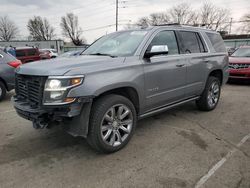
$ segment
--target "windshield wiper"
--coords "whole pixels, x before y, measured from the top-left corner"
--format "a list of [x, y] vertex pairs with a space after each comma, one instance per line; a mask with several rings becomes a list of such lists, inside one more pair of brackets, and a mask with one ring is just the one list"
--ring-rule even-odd
[[118, 57], [110, 54], [100, 53], [94, 53], [92, 54], [88, 54], [86, 55], [91, 55], [104, 56], [108, 56], [113, 58]]

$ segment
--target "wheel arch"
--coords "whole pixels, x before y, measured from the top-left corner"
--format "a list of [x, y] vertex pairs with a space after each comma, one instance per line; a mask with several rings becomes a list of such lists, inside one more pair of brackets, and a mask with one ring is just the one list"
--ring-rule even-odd
[[135, 107], [137, 114], [138, 115], [140, 111], [140, 98], [138, 92], [134, 87], [130, 86], [122, 86], [120, 87], [112, 88], [104, 90], [95, 95], [94, 101], [103, 96], [105, 96], [111, 94], [115, 94], [123, 96], [127, 98], [132, 102]]
[[216, 69], [212, 70], [209, 74], [209, 78], [211, 76], [213, 76], [219, 79], [221, 84], [223, 83], [223, 71], [220, 69]]

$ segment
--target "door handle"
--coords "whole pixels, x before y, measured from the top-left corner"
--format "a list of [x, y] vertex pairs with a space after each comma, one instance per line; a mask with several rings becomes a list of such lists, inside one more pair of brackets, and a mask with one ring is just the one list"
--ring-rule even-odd
[[209, 63], [211, 61], [207, 60], [203, 60], [204, 63]]
[[177, 64], [176, 67], [181, 67], [185, 66], [185, 64]]

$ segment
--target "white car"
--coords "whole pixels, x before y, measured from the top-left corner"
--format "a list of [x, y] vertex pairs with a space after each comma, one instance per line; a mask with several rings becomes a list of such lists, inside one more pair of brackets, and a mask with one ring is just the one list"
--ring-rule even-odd
[[39, 52], [40, 50], [40, 55], [42, 59], [47, 59], [54, 58], [58, 57], [58, 52], [54, 49], [40, 49]]

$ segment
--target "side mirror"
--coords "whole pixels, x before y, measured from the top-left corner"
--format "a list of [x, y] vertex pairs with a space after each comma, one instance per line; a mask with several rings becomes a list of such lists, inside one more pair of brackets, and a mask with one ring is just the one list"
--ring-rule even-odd
[[168, 54], [168, 46], [166, 45], [155, 45], [153, 46], [152, 46], [150, 51], [146, 52], [145, 57], [148, 58], [153, 57], [151, 56], [162, 55]]

